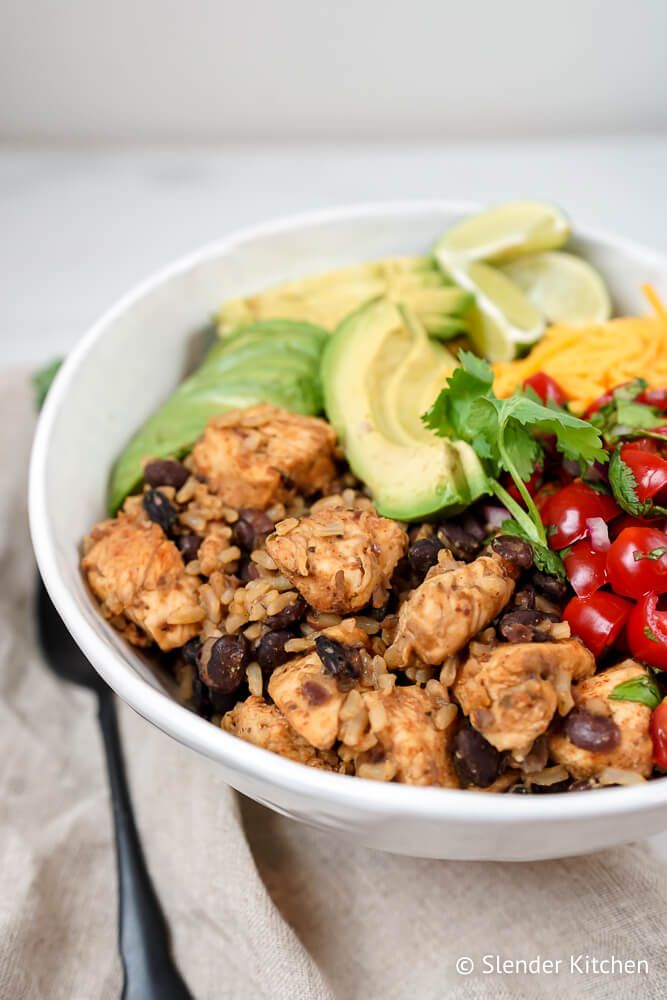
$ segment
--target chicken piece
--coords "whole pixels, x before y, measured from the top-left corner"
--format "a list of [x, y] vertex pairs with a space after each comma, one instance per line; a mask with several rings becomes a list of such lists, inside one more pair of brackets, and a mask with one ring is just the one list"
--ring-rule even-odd
[[576, 638], [556, 642], [500, 644], [469, 657], [459, 670], [453, 688], [453, 694], [473, 726], [499, 751], [511, 750], [516, 760], [521, 760], [529, 751], [535, 740], [546, 731], [557, 709], [564, 716], [572, 707], [571, 680], [590, 676], [595, 670], [595, 658]]
[[308, 495], [322, 489], [334, 478], [335, 470], [333, 458], [336, 436], [330, 425], [323, 419], [292, 413], [266, 403], [243, 410], [235, 410], [210, 420], [203, 434], [194, 447], [188, 462], [193, 474], [204, 476], [211, 491], [221, 496], [225, 503], [235, 508], [246, 507], [265, 510], [275, 502], [284, 501], [298, 491]]
[[318, 751], [311, 746], [292, 728], [276, 706], [266, 703], [263, 698], [252, 695], [238, 704], [223, 717], [221, 725], [224, 730], [254, 745], [307, 765], [322, 769], [331, 770], [337, 769], [339, 763], [335, 753]]
[[266, 542], [267, 550], [285, 576], [289, 578], [307, 602], [320, 612], [346, 613], [356, 611], [367, 605], [376, 592], [382, 594], [387, 588], [395, 566], [406, 550], [408, 542], [407, 534], [396, 522], [379, 516], [372, 510], [352, 510], [341, 507], [323, 507], [300, 520], [288, 533], [271, 535]]
[[456, 711], [450, 710], [442, 729], [438, 727], [438, 714], [443, 705], [423, 688], [414, 686], [378, 691], [368, 691], [360, 694], [368, 713], [370, 733], [376, 738], [376, 745], [356, 757], [356, 773], [362, 777], [375, 777], [416, 785], [436, 785], [458, 789], [459, 783], [452, 760], [452, 743], [456, 728]]
[[[89, 547], [81, 563], [91, 589], [101, 603], [102, 613], [109, 618], [121, 616], [133, 623], [164, 651], [180, 647], [198, 633], [205, 615], [198, 602], [199, 582], [196, 577], [186, 574], [180, 553], [157, 524], [146, 520], [136, 520], [121, 512], [118, 517], [98, 524], [89, 537]], [[126, 636], [137, 644], [142, 644], [141, 637], [131, 629], [125, 629]]]
[[646, 779], [652, 771], [652, 742], [649, 731], [651, 709], [646, 705], [636, 702], [609, 700], [609, 695], [617, 685], [634, 678], [646, 677], [647, 673], [644, 667], [630, 658], [621, 663], [585, 680], [573, 686], [574, 701], [576, 708], [597, 716], [603, 715], [613, 720], [619, 728], [621, 737], [620, 742], [614, 749], [606, 751], [593, 751], [584, 749], [574, 744], [563, 731], [550, 735], [549, 745], [551, 756], [555, 762], [563, 764], [575, 779], [586, 779], [599, 775], [604, 768], [611, 767], [639, 773]]
[[290, 724], [307, 742], [320, 749], [327, 749], [333, 746], [338, 734], [340, 710], [347, 694], [340, 691], [334, 677], [324, 674], [321, 660], [316, 652], [312, 652], [289, 661], [274, 671], [268, 683], [269, 694]]
[[462, 563], [455, 561], [448, 551], [440, 553], [438, 564], [429, 570], [423, 583], [416, 588], [400, 609], [396, 634], [391, 647], [387, 650], [386, 659], [390, 668], [404, 667], [420, 661], [427, 664], [438, 665], [457, 652], [474, 636], [491, 622], [505, 606], [512, 595], [518, 573], [516, 566], [495, 553], [480, 556], [471, 563]]

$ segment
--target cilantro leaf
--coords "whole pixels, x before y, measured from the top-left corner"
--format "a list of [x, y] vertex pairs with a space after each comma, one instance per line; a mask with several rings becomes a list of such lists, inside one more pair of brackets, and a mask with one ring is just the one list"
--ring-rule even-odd
[[667, 508], [654, 504], [652, 500], [640, 501], [637, 492], [637, 480], [630, 466], [621, 458], [620, 449], [616, 449], [612, 453], [608, 468], [609, 480], [613, 495], [620, 507], [626, 512], [635, 516], [647, 518], [667, 515]]
[[[468, 352], [460, 352], [460, 366], [452, 374], [430, 410], [422, 416], [423, 423], [440, 435], [462, 440], [470, 444], [482, 462], [491, 482], [491, 490], [506, 507], [528, 540], [548, 551], [545, 530], [536, 506], [525, 485], [542, 457], [543, 451], [537, 435], [555, 436], [557, 448], [567, 457], [588, 466], [597, 460], [605, 460], [607, 455], [602, 446], [599, 430], [591, 424], [572, 415], [565, 408], [543, 404], [532, 389], [518, 390], [508, 399], [499, 399], [493, 391], [493, 373], [487, 362]], [[498, 479], [503, 470], [508, 472], [517, 487], [525, 509], [510, 496]], [[539, 556], [544, 562], [554, 563], [551, 554]]]
[[31, 379], [35, 395], [35, 404], [37, 411], [41, 410], [51, 385], [57, 374], [64, 360], [63, 358], [56, 358], [41, 369], [33, 374]]
[[616, 686], [608, 696], [610, 700], [622, 700], [641, 703], [654, 710], [662, 700], [658, 686], [653, 676], [645, 675], [633, 678]]
[[612, 399], [591, 416], [591, 423], [600, 430], [606, 442], [610, 444], [620, 440], [664, 425], [664, 417], [658, 409], [647, 404], [637, 402], [638, 395], [648, 386], [644, 379], [636, 379], [613, 390]]
[[500, 527], [500, 532], [518, 537], [528, 542], [531, 546], [535, 566], [544, 573], [566, 580], [566, 572], [559, 554], [538, 542], [534, 538], [529, 536], [515, 520], [509, 519], [503, 522]]
[[646, 553], [641, 552], [638, 550], [633, 551], [633, 557], [635, 561], [640, 561], [646, 559], [656, 561], [658, 560], [667, 554], [667, 547], [657, 547]]

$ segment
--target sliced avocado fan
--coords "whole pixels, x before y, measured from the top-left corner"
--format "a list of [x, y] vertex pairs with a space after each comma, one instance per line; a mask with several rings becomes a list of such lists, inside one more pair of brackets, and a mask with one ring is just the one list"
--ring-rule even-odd
[[322, 410], [322, 395], [319, 370], [321, 353], [329, 334], [313, 324], [278, 319], [250, 324], [223, 341], [216, 341], [197, 370], [184, 381], [133, 437], [114, 465], [109, 486], [109, 509], [113, 514], [127, 497], [141, 483], [144, 462], [149, 458], [179, 457], [189, 451], [212, 416], [266, 401], [301, 414], [312, 415]]
[[322, 360], [322, 379], [326, 414], [336, 430], [353, 472], [370, 487], [376, 508], [383, 515], [405, 521], [420, 520], [440, 512], [457, 513], [488, 490], [488, 480], [476, 455], [468, 444], [438, 437], [422, 425], [420, 417], [430, 407], [457, 362], [447, 348], [429, 338], [416, 316], [405, 306], [400, 307], [384, 298], [366, 304], [344, 320], [326, 344]]
[[473, 295], [461, 289], [440, 270], [435, 260], [428, 257], [397, 257], [383, 259], [316, 275], [281, 285], [256, 295], [229, 301], [222, 308], [218, 316], [218, 329], [221, 336], [226, 336], [242, 325], [256, 320], [283, 317], [315, 323], [332, 332], [345, 317], [370, 300], [383, 297], [392, 302], [406, 304], [430, 336], [445, 340], [452, 338], [467, 329], [465, 314], [474, 301]]

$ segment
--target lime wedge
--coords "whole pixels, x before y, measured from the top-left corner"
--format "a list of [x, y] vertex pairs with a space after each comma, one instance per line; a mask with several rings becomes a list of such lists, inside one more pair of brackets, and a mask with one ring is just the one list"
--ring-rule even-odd
[[580, 258], [565, 252], [539, 252], [523, 256], [501, 266], [502, 273], [517, 285], [550, 322], [576, 326], [607, 321], [611, 314], [611, 303], [608, 290], [600, 274], [589, 264]]
[[487, 264], [477, 261], [461, 267], [452, 268], [450, 272], [458, 284], [475, 295], [476, 304], [468, 313], [469, 336], [477, 352], [492, 362], [513, 360], [520, 350], [535, 343], [543, 334], [545, 327], [544, 317], [517, 284], [499, 270]]
[[503, 261], [525, 253], [555, 249], [563, 246], [570, 234], [569, 222], [559, 209], [549, 204], [525, 201], [504, 203], [488, 210], [468, 217], [448, 230], [435, 246], [434, 255], [444, 269], [450, 271], [454, 265], [478, 260]]

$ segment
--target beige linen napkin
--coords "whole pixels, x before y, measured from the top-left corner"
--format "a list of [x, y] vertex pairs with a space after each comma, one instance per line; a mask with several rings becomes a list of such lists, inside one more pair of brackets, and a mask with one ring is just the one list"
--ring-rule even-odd
[[[665, 867], [641, 844], [580, 859], [519, 865], [458, 863], [416, 860], [377, 853], [285, 819], [240, 798], [222, 784], [214, 765], [164, 736], [128, 709], [122, 709], [122, 731], [138, 821], [150, 868], [172, 929], [176, 958], [197, 1000], [224, 998], [381, 998], [388, 1000], [443, 998], [584, 996], [588, 998], [663, 997], [667, 979], [664, 922], [667, 887]], [[40, 661], [31, 614], [35, 572], [27, 534], [25, 484], [32, 425], [31, 400], [24, 375], [0, 378], [0, 751], [0, 999], [94, 1000], [118, 997], [121, 978], [116, 946], [116, 884], [107, 785], [92, 696], [58, 682]], [[511, 959], [561, 959], [560, 975], [484, 972], [483, 955]], [[577, 955], [646, 961], [649, 971], [623, 975], [589, 967]], [[477, 968], [469, 977], [457, 973], [455, 963], [460, 956], [471, 956]]]

